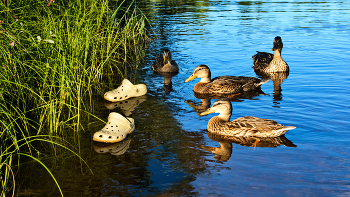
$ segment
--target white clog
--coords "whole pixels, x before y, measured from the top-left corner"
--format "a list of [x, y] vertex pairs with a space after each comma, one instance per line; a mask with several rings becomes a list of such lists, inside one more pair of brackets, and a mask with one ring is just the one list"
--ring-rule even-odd
[[141, 96], [146, 94], [147, 92], [147, 88], [145, 84], [141, 84], [133, 85], [128, 79], [124, 79], [122, 82], [122, 84], [116, 89], [109, 91], [104, 94], [104, 98], [109, 101], [114, 102], [115, 102], [128, 99], [128, 98]]
[[127, 134], [131, 133], [135, 128], [134, 122], [133, 118], [124, 117], [120, 114], [115, 112], [113, 112], [109, 114], [107, 124], [100, 131], [96, 132], [93, 136], [93, 140], [95, 141], [102, 142], [113, 143], [121, 141], [126, 138]]

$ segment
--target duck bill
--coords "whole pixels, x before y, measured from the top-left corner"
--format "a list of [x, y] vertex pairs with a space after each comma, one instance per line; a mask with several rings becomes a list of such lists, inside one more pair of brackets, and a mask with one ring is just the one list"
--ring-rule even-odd
[[194, 74], [193, 73], [190, 77], [185, 80], [185, 83], [190, 81], [198, 77]]
[[204, 112], [203, 112], [199, 115], [202, 116], [207, 115], [211, 113], [215, 113], [215, 110], [214, 110], [210, 108], [208, 109]]

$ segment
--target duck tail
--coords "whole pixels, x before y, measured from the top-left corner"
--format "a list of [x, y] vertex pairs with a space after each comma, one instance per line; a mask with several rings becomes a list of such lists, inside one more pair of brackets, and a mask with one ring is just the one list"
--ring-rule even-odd
[[264, 78], [266, 79], [262, 79], [260, 83], [256, 84], [257, 87], [262, 85], [262, 84], [266, 83], [271, 79], [268, 78]]
[[287, 132], [292, 129], [293, 129], [297, 128], [293, 126], [288, 126], [286, 127], [285, 127], [281, 129], [276, 130], [273, 132], [273, 136], [277, 137], [283, 135]]

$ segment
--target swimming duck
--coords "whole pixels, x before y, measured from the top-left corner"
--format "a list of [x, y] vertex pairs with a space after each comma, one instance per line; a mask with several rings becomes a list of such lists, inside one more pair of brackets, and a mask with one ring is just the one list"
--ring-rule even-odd
[[223, 94], [223, 95], [240, 93], [257, 89], [264, 83], [268, 81], [262, 81], [259, 79], [254, 77], [232, 76], [222, 76], [211, 79], [211, 73], [209, 67], [205, 65], [198, 65], [194, 70], [191, 76], [184, 81], [188, 82], [196, 78], [201, 78], [201, 81], [197, 83], [194, 87], [194, 92], [202, 94]]
[[163, 53], [164, 54], [158, 54], [156, 57], [156, 59], [152, 66], [152, 70], [156, 72], [165, 73], [177, 73], [179, 70], [179, 68], [177, 64], [172, 58], [171, 52], [167, 49], [165, 49]]
[[254, 62], [253, 65], [254, 70], [256, 74], [261, 75], [265, 73], [287, 72], [289, 71], [289, 67], [287, 63], [283, 60], [281, 56], [281, 52], [283, 47], [282, 38], [278, 36], [274, 38], [273, 46], [272, 50], [274, 51], [274, 55], [270, 53], [262, 52], [257, 51], [257, 55], [256, 53], [252, 58]]
[[296, 128], [292, 126], [284, 126], [280, 124], [273, 120], [265, 119], [249, 116], [238, 118], [229, 122], [231, 116], [232, 110], [232, 106], [230, 100], [226, 99], [220, 99], [214, 102], [212, 106], [200, 115], [206, 115], [212, 113], [220, 113], [219, 115], [214, 117], [209, 120], [207, 128], [208, 131], [219, 135], [229, 136], [256, 137], [277, 137], [285, 134], [289, 130]]

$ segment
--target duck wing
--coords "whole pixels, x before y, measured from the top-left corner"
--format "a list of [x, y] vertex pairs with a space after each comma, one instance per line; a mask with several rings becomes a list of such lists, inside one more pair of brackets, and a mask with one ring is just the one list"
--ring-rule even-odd
[[223, 126], [224, 132], [230, 133], [235, 136], [251, 137], [255, 136], [256, 137], [275, 137], [283, 135], [289, 130], [296, 128], [297, 127], [289, 126], [284, 126], [280, 124], [273, 120], [268, 119], [264, 119], [250, 116], [246, 116], [244, 117], [238, 118], [229, 122], [228, 122]]
[[256, 53], [252, 58], [254, 62], [253, 63], [253, 68], [257, 75], [263, 75], [261, 74], [265, 72], [263, 72], [266, 67], [269, 66], [269, 65], [272, 60], [274, 56], [274, 55], [270, 53], [262, 52], [257, 51], [257, 55]]
[[160, 70], [164, 65], [164, 63], [163, 54], [158, 54], [156, 57], [156, 58], [152, 66], [152, 70], [155, 71]]
[[238, 93], [252, 89], [253, 89], [257, 88], [255, 84], [261, 83], [259, 79], [254, 77], [232, 76], [222, 76], [214, 78], [210, 81], [212, 82], [208, 83], [206, 92], [210, 93], [221, 94], [233, 94]]

